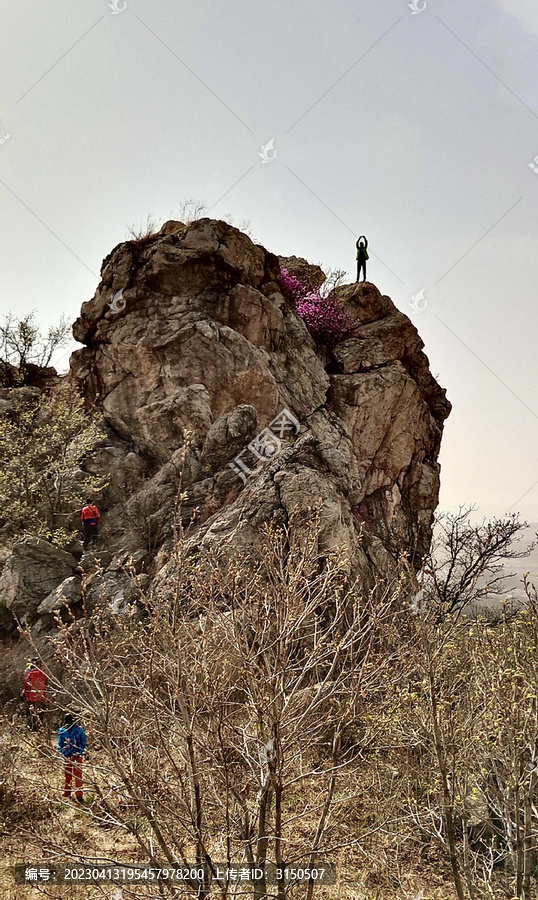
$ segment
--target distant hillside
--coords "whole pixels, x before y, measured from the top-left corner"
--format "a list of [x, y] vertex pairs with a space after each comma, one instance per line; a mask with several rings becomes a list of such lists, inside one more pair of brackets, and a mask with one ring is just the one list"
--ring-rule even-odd
[[[512, 560], [508, 560], [506, 567], [507, 571], [515, 573], [514, 577], [508, 582], [508, 589], [505, 596], [515, 597], [513, 599], [521, 599], [526, 596], [521, 583], [524, 573], [530, 572], [531, 579], [538, 587], [538, 546], [536, 546], [527, 558]], [[537, 541], [536, 535], [538, 532], [538, 523], [531, 523], [527, 530], [525, 538], [525, 546]]]
[[[493, 609], [499, 606], [504, 600], [511, 599], [518, 603], [524, 601], [526, 597], [522, 582], [524, 574], [530, 571], [530, 579], [538, 586], [538, 546], [531, 551], [530, 556], [519, 559], [507, 559], [505, 569], [506, 573], [513, 573], [513, 576], [506, 581], [506, 586], [503, 595], [492, 595], [485, 598], [482, 602], [485, 607]], [[537, 541], [538, 523], [530, 523], [521, 542], [521, 548], [526, 547]]]

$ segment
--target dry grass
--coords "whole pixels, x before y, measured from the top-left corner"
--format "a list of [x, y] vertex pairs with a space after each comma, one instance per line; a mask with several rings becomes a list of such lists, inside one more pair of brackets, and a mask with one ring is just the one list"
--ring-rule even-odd
[[[10, 747], [10, 769], [4, 780], [4, 790], [0, 792], [0, 856], [2, 868], [0, 876], [0, 900], [17, 900], [28, 895], [28, 888], [15, 885], [6, 868], [23, 862], [42, 863], [45, 855], [40, 847], [53, 841], [57, 844], [59, 858], [68, 860], [70, 851], [75, 857], [105, 858], [137, 861], [139, 856], [133, 842], [121, 829], [100, 827], [92, 817], [96, 802], [91, 795], [87, 795], [87, 807], [62, 799], [63, 766], [60, 758], [54, 755], [55, 735], [49, 724], [40, 734], [29, 733], [21, 721], [7, 726], [5, 722], [0, 728], [0, 736], [4, 746]], [[87, 898], [110, 896], [110, 889], [105, 893], [98, 887], [72, 888], [68, 885], [50, 886], [42, 895], [51, 898]]]
[[148, 242], [152, 240], [159, 230], [159, 226], [153, 216], [148, 214], [146, 221], [138, 226], [132, 225], [128, 227], [128, 235], [131, 240], [140, 244]]
[[[85, 772], [87, 806], [81, 807], [61, 800], [62, 762], [55, 751], [53, 723], [36, 735], [28, 733], [20, 716], [5, 717], [0, 735], [0, 851], [4, 863], [43, 862], [43, 856], [74, 862], [105, 858], [127, 865], [158, 857], [195, 859], [195, 850], [213, 859], [243, 859], [245, 844], [258, 859], [305, 860], [314, 846], [318, 867], [327, 859], [337, 867], [338, 885], [315, 888], [314, 900], [455, 900], [431, 734], [421, 683], [416, 635], [405, 606], [399, 607], [402, 580], [360, 597], [341, 591], [344, 575], [333, 559], [319, 572], [310, 565], [317, 552], [317, 522], [307, 540], [295, 541], [292, 528], [285, 535], [267, 531], [260, 565], [254, 567], [244, 560], [222, 570], [217, 556], [201, 562], [174, 556], [142, 619], [137, 607], [124, 617], [113, 616], [104, 597], [89, 619], [60, 627], [54, 644], [62, 682], [51, 679], [51, 695], [70, 698], [65, 706], [79, 711], [88, 734], [89, 758]], [[475, 642], [467, 628], [457, 642], [447, 644], [442, 664], [457, 677]], [[475, 900], [512, 896], [509, 864], [473, 893]], [[113, 894], [98, 887], [70, 888], [63, 886], [46, 891], [46, 897], [95, 897]], [[155, 886], [125, 887], [122, 898], [158, 900]], [[0, 900], [26, 895], [26, 889], [15, 888], [6, 876], [0, 884]], [[471, 760], [467, 732], [449, 732], [453, 744]], [[481, 877], [485, 853], [476, 839], [473, 857]], [[453, 712], [457, 697], [450, 680], [444, 690]], [[229, 891], [230, 900], [252, 896], [246, 884], [243, 892]], [[269, 835], [269, 855], [257, 841], [257, 834]], [[303, 896], [303, 890], [290, 890], [289, 897]], [[180, 888], [176, 896], [195, 896]], [[222, 896], [214, 886], [210, 897]]]
[[[29, 733], [21, 720], [7, 726], [5, 722], [0, 729], [3, 745], [10, 748], [10, 769], [4, 791], [0, 793], [0, 855], [3, 871], [0, 875], [0, 900], [18, 900], [28, 897], [28, 888], [14, 885], [5, 868], [21, 862], [43, 862], [42, 845], [56, 843], [59, 858], [109, 858], [126, 864], [142, 862], [141, 853], [133, 838], [122, 829], [98, 824], [99, 808], [95, 795], [86, 792], [86, 807], [63, 801], [61, 794], [63, 774], [61, 760], [54, 755], [54, 733], [51, 727], [38, 734]], [[372, 861], [371, 851], [367, 857], [355, 847], [343, 847], [330, 857], [337, 865], [338, 883], [337, 887], [321, 886], [314, 894], [318, 900], [411, 900], [423, 888], [425, 900], [452, 900], [456, 896], [450, 887], [446, 861], [434, 854], [421, 861], [410, 851], [402, 853], [399, 863], [400, 879], [396, 878], [389, 844], [380, 836], [378, 841], [377, 860]], [[356, 814], [366, 799], [356, 794], [356, 787], [343, 778], [331, 831], [331, 842], [348, 844], [356, 827]], [[60, 885], [48, 887], [40, 896], [65, 900], [113, 896], [113, 890], [95, 886], [73, 887]], [[288, 797], [288, 805], [299, 810], [314, 802], [316, 786], [314, 781], [303, 785], [300, 795]], [[138, 900], [148, 896], [147, 889], [125, 885], [122, 900]], [[298, 819], [297, 828], [307, 836], [316, 821], [314, 815]], [[88, 765], [92, 768], [93, 754]]]

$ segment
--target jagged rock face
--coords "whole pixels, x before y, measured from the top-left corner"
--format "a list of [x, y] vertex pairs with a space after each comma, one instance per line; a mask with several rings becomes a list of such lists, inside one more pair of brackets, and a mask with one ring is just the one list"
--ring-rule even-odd
[[81, 578], [73, 575], [67, 578], [63, 581], [49, 594], [45, 598], [38, 606], [36, 612], [39, 617], [52, 617], [66, 605], [69, 606], [75, 605], [80, 602], [82, 598], [81, 589]]
[[[74, 336], [87, 346], [72, 356], [71, 376], [79, 383], [88, 401], [100, 410], [121, 452], [116, 453], [116, 470], [134, 452], [140, 482], [126, 499], [105, 511], [103, 532], [111, 547], [168, 546], [179, 472], [187, 497], [182, 510], [184, 523], [190, 523], [192, 544], [204, 546], [255, 542], [259, 527], [267, 521], [286, 521], [292, 510], [320, 504], [323, 526], [320, 549], [346, 546], [351, 565], [368, 582], [378, 570], [385, 571], [400, 551], [409, 551], [416, 566], [429, 543], [439, 484], [438, 458], [443, 422], [451, 409], [444, 392], [431, 376], [421, 340], [412, 322], [371, 284], [350, 285], [335, 292], [360, 325], [359, 335], [332, 348], [316, 345], [305, 325], [279, 293], [279, 259], [224, 222], [203, 219], [188, 225], [170, 222], [155, 237], [119, 245], [104, 262], [101, 285], [74, 325]], [[285, 407], [298, 423], [283, 430], [280, 450], [248, 477], [234, 460], [263, 429], [269, 442], [279, 428], [272, 422]], [[304, 275], [305, 261], [289, 257], [284, 261], [292, 274]], [[252, 449], [240, 457], [254, 470]]]
[[46, 367], [27, 362], [18, 367], [0, 359], [0, 395], [6, 389], [17, 387], [20, 391], [24, 387], [30, 388], [49, 389], [59, 382], [60, 378], [57, 373], [54, 367]]
[[70, 554], [53, 546], [44, 540], [29, 537], [15, 544], [0, 577], [0, 609], [4, 608], [25, 625], [33, 623], [40, 614], [38, 609], [46, 598], [53, 600], [51, 595], [62, 582], [71, 578], [78, 567], [77, 560]]
[[320, 266], [310, 263], [303, 258], [295, 256], [285, 257], [279, 256], [279, 262], [281, 269], [286, 269], [297, 278], [306, 286], [312, 289], [320, 287], [326, 281], [326, 276]]

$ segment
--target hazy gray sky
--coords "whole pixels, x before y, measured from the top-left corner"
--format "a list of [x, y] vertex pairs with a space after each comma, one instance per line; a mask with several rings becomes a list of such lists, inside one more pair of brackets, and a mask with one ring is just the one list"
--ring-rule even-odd
[[[255, 238], [275, 253], [302, 255], [327, 267], [344, 268], [354, 277], [354, 239], [367, 233], [372, 254], [367, 277], [414, 319], [433, 367], [454, 406], [443, 440], [441, 506], [447, 510], [474, 501], [488, 517], [514, 508], [531, 521], [538, 521], [538, 398], [536, 389], [538, 173], [528, 166], [538, 155], [538, 4], [533, 0], [413, 0], [381, 0], [57, 0], [0, 1], [0, 183], [1, 311], [22, 314], [34, 308], [45, 327], [65, 313], [72, 321], [96, 289], [102, 259], [151, 213], [158, 222], [177, 216], [185, 199], [205, 201], [213, 217], [231, 215], [239, 226], [248, 220]], [[272, 139], [277, 157], [264, 164], [257, 153]]]

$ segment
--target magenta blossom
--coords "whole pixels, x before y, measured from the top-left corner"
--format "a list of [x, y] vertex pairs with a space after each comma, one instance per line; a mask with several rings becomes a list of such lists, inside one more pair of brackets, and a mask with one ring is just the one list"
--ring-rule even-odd
[[290, 274], [288, 270], [285, 268], [281, 270], [280, 281], [281, 291], [287, 300], [294, 304], [301, 300], [307, 292], [307, 289], [297, 277]]
[[287, 269], [283, 269], [281, 275], [281, 288], [284, 295], [293, 306], [298, 315], [303, 319], [314, 339], [330, 345], [338, 343], [358, 333], [358, 326], [354, 319], [344, 311], [342, 302], [336, 298], [322, 297], [319, 288], [313, 290], [309, 289], [296, 277], [290, 274]]

